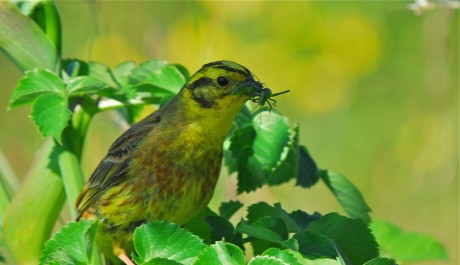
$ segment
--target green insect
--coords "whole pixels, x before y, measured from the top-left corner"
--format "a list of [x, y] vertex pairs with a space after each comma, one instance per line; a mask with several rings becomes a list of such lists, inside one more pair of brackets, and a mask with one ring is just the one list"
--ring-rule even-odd
[[257, 90], [255, 94], [252, 98], [252, 102], [256, 103], [261, 107], [263, 107], [266, 102], [269, 106], [269, 111], [271, 111], [275, 106], [276, 108], [276, 102], [277, 102], [273, 97], [283, 94], [287, 93], [291, 90], [282, 91], [284, 92], [275, 93], [273, 94], [271, 90], [268, 88], [261, 87], [261, 88]]
[[276, 106], [276, 101], [273, 97], [283, 94], [288, 93], [290, 90], [285, 91], [277, 93], [272, 93], [271, 89], [267, 88], [263, 83], [253, 80], [247, 81], [249, 82], [242, 83], [235, 88], [231, 93], [236, 95], [246, 93], [251, 93], [252, 91], [251, 97], [251, 101], [258, 104], [258, 106], [262, 107], [266, 104], [270, 105], [269, 106], [269, 112]]

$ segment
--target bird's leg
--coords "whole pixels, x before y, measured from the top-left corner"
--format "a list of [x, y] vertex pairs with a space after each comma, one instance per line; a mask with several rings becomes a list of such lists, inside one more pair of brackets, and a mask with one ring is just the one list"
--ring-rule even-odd
[[123, 261], [124, 264], [129, 265], [135, 265], [127, 255], [124, 252], [120, 254], [119, 253], [118, 258]]

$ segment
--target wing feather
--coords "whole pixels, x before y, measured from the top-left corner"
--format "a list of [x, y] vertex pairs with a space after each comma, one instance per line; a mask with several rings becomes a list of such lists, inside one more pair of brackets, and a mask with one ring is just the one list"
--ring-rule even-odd
[[133, 152], [145, 138], [155, 127], [155, 126], [160, 120], [160, 116], [154, 113], [133, 126], [124, 133], [113, 143], [104, 159], [100, 163], [95, 170], [81, 192], [76, 201], [76, 207], [79, 219], [82, 214], [89, 208], [104, 194], [106, 190], [123, 182], [128, 176], [129, 165], [132, 159]]

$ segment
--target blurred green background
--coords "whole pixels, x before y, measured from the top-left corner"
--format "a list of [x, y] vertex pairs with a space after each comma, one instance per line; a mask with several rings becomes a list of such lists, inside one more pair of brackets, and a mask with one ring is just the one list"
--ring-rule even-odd
[[[90, 1], [62, 1], [57, 3], [61, 12], [63, 25], [63, 56], [99, 61], [112, 66], [127, 60], [141, 62], [154, 57], [185, 65], [192, 73], [209, 60], [231, 59], [245, 65], [275, 92], [290, 89], [291, 93], [278, 97], [277, 109], [295, 123], [300, 123], [301, 142], [306, 145], [319, 166], [341, 172], [356, 184], [373, 210], [372, 217], [391, 221], [408, 231], [417, 231], [433, 236], [446, 246], [451, 260], [422, 264], [459, 264], [459, 12], [440, 7], [425, 11], [418, 16], [408, 9], [409, 1], [242, 2]], [[0, 134], [0, 149], [7, 157], [19, 177], [24, 176], [42, 139], [29, 118], [27, 108], [7, 111], [9, 96], [22, 74], [4, 55], [0, 54], [0, 117], [2, 123]], [[262, 189], [257, 192], [238, 196], [246, 204], [262, 200], [269, 202], [281, 201], [285, 209], [292, 210], [300, 208], [310, 212], [343, 211], [322, 183], [306, 191], [289, 183], [279, 187]], [[96, 117], [92, 125], [84, 160], [84, 173], [88, 177], [113, 141], [124, 130], [112, 121], [111, 112]], [[227, 177], [224, 170], [216, 194], [210, 207], [215, 208], [223, 200], [236, 199], [235, 176]]]

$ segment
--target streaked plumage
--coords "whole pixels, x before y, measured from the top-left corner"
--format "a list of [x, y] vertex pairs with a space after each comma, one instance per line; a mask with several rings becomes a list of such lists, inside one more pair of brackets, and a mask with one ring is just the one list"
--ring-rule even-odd
[[[230, 61], [219, 61], [204, 65], [185, 85], [177, 95], [164, 106], [133, 126], [119, 137], [113, 144], [86, 184], [76, 202], [79, 218], [100, 220], [100, 236], [98, 240], [105, 254], [110, 256], [113, 249], [116, 255], [125, 254], [129, 255], [132, 250], [132, 233], [136, 227], [150, 220], [166, 220], [180, 224], [184, 224], [206, 207], [212, 196], [220, 172], [222, 157], [222, 144], [237, 114], [244, 104], [261, 85], [245, 67]], [[245, 86], [244, 93], [232, 93], [238, 88]], [[113, 262], [118, 261], [111, 256]]]

